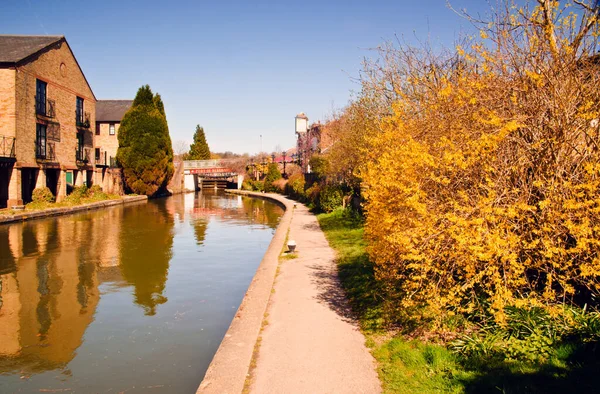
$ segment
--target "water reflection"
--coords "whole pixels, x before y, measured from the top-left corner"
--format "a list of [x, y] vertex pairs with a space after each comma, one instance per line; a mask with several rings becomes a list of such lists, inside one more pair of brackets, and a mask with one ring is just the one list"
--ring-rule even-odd
[[[76, 362], [77, 351], [84, 341], [84, 335], [93, 321], [102, 297], [110, 293], [131, 294], [130, 298], [144, 317], [154, 317], [168, 301], [166, 289], [174, 254], [174, 241], [180, 231], [178, 244], [187, 254], [182, 253], [181, 261], [196, 261], [195, 253], [206, 247], [211, 228], [220, 229], [219, 236], [240, 223], [251, 229], [276, 228], [282, 210], [264, 201], [238, 197], [208, 194], [201, 198], [190, 195], [169, 198], [135, 206], [121, 207], [64, 217], [0, 226], [0, 374], [17, 374], [12, 387], [21, 389], [19, 375], [26, 378], [45, 371], [59, 370], [61, 376], [69, 377]], [[249, 279], [244, 280], [233, 298], [226, 288], [217, 290], [225, 292], [213, 299], [229, 303], [234, 299], [239, 302]], [[181, 264], [182, 280], [173, 283], [174, 288], [194, 287], [191, 268]], [[142, 322], [131, 317], [127, 329], [111, 326], [104, 329], [124, 333]], [[227, 325], [219, 320], [217, 338], [224, 333]], [[214, 269], [219, 266], [213, 254], [207, 267]], [[105, 309], [118, 309], [122, 304], [105, 304]], [[198, 326], [189, 326], [195, 330], [185, 334], [197, 337]], [[95, 367], [83, 366], [87, 374], [94, 374]], [[172, 315], [182, 320], [182, 312], [176, 311]], [[223, 271], [217, 278], [233, 276]], [[264, 252], [252, 250], [257, 259]], [[218, 343], [212, 341], [209, 347], [215, 350]], [[248, 243], [254, 249], [255, 240], [249, 238]], [[222, 253], [217, 246], [211, 245], [211, 250]], [[233, 313], [236, 307], [227, 306], [228, 313]], [[243, 278], [252, 278], [252, 269]], [[193, 230], [188, 239], [186, 229]], [[198, 316], [197, 321], [203, 321], [206, 317]], [[232, 267], [237, 274], [240, 267]], [[210, 283], [202, 285], [210, 290]], [[49, 379], [57, 379], [55, 372]], [[271, 235], [265, 234], [267, 242]]]
[[[127, 211], [122, 220], [122, 233], [120, 239], [120, 265], [123, 278], [134, 287], [135, 303], [144, 308], [145, 314], [150, 316], [155, 315], [157, 305], [167, 302], [167, 298], [163, 296], [170, 261], [172, 257], [173, 235], [174, 222], [172, 213], [166, 207], [166, 198], [150, 205], [146, 211]], [[137, 224], [143, 221], [143, 227]]]
[[[84, 332], [90, 323], [99, 300], [98, 284], [94, 272], [94, 266], [85, 263], [85, 246], [60, 249], [60, 245], [71, 244], [72, 240], [85, 233], [89, 225], [81, 222], [48, 220], [2, 227], [0, 238], [7, 240], [8, 248], [2, 249], [2, 265], [4, 274], [0, 276], [2, 302], [0, 308], [0, 371], [5, 372], [17, 370], [24, 375], [63, 367], [73, 359], [75, 350], [80, 346]], [[11, 266], [15, 268], [6, 273], [6, 268]]]

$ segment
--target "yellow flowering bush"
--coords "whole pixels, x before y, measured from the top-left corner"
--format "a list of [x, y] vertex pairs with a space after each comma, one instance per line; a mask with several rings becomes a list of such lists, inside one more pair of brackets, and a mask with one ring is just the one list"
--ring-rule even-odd
[[376, 123], [365, 126], [368, 142], [363, 147], [364, 165], [359, 169], [367, 215], [365, 227], [369, 243], [369, 253], [376, 266], [376, 277], [385, 284], [398, 312], [419, 310], [426, 316], [437, 317], [458, 312], [492, 311], [498, 324], [504, 321], [505, 306], [537, 306], [558, 314], [557, 303], [592, 303], [600, 288], [600, 166], [599, 90], [600, 60], [595, 54], [597, 49], [598, 15], [591, 3], [562, 4], [556, 1], [540, 0], [519, 10], [507, 3], [505, 13], [490, 24], [481, 22], [481, 34], [451, 53], [435, 56], [432, 51], [403, 47], [384, 50], [384, 65], [369, 69], [363, 85], [363, 102], [370, 102], [370, 109], [377, 112]]

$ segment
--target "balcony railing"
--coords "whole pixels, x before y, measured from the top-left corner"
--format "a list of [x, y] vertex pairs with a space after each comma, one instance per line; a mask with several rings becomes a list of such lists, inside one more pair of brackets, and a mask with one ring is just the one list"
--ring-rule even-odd
[[56, 160], [55, 151], [55, 144], [49, 142], [45, 143], [36, 142], [36, 159], [49, 162], [53, 162]]
[[53, 141], [60, 142], [61, 139], [60, 124], [51, 122], [48, 122], [46, 126], [47, 131], [46, 132], [47, 139]]
[[112, 156], [108, 156], [108, 152], [104, 151], [105, 152], [101, 152], [100, 156], [96, 156], [95, 165], [99, 167], [106, 167], [115, 168], [117, 167], [117, 163], [116, 158]]
[[96, 152], [95, 163], [96, 166], [103, 167], [107, 167], [108, 165], [108, 156], [106, 151], [102, 152]]
[[76, 127], [81, 128], [89, 129], [90, 127], [90, 115], [88, 112], [84, 112], [76, 111]]
[[79, 163], [87, 164], [90, 160], [90, 149], [86, 148], [80, 148], [76, 149], [76, 161]]
[[55, 101], [50, 99], [42, 100], [38, 100], [36, 96], [36, 105], [35, 103], [36, 114], [47, 118], [55, 118]]
[[15, 139], [14, 137], [10, 137], [0, 136], [0, 157], [7, 158], [14, 158], [16, 157], [15, 150]]

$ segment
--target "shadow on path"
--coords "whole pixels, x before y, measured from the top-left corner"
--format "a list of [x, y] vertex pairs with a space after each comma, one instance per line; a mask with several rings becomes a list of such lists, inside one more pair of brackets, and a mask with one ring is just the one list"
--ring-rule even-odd
[[354, 323], [358, 323], [358, 317], [352, 310], [346, 296], [345, 292], [341, 286], [336, 270], [329, 269], [316, 265], [307, 266], [311, 271], [312, 283], [316, 284], [318, 292], [317, 298], [319, 302], [327, 305], [342, 318], [343, 321]]

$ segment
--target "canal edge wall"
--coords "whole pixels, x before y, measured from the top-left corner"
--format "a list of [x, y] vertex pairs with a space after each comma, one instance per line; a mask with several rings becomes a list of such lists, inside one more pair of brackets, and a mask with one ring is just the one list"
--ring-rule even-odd
[[283, 216], [236, 313], [219, 347], [212, 360], [196, 393], [242, 393], [246, 379], [250, 369], [256, 343], [258, 339], [276, 275], [280, 254], [285, 242], [293, 214], [294, 202], [280, 195], [274, 194], [267, 194], [236, 190], [227, 190], [229, 193], [267, 200], [276, 204], [285, 209]]
[[70, 207], [66, 207], [50, 208], [45, 210], [19, 213], [8, 216], [0, 216], [0, 225], [31, 220], [56, 216], [60, 216], [108, 207], [133, 203], [142, 201], [147, 202], [148, 197], [144, 195], [138, 195], [136, 196], [124, 196], [117, 200], [106, 200]]

